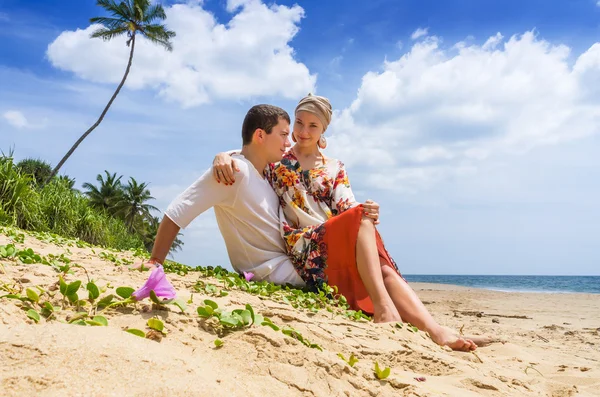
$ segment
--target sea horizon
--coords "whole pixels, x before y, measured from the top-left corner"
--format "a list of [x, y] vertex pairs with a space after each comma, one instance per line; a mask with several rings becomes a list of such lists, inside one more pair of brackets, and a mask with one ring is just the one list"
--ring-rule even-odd
[[540, 293], [589, 293], [600, 294], [600, 276], [592, 275], [514, 275], [477, 275], [455, 274], [403, 274], [407, 281], [416, 282], [455, 285], [460, 286], [478, 288], [496, 291], [505, 292]]

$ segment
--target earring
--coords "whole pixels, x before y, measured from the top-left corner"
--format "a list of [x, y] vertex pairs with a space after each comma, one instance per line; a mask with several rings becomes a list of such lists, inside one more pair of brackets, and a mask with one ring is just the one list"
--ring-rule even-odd
[[322, 149], [325, 149], [327, 146], [327, 141], [323, 134], [321, 136], [318, 142], [318, 146]]

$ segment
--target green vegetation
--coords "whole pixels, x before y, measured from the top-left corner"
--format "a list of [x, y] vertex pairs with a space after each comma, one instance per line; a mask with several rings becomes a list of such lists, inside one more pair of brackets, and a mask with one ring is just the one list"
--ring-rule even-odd
[[112, 216], [108, 213], [97, 210], [91, 206], [87, 197], [73, 189], [66, 178], [56, 178], [49, 183], [42, 187], [38, 186], [33, 175], [21, 172], [20, 168], [15, 166], [13, 159], [10, 155], [2, 155], [0, 159], [0, 225], [13, 226], [30, 231], [41, 232], [52, 232], [58, 235], [82, 240], [90, 244], [119, 249], [127, 249], [145, 246], [143, 236], [130, 232], [122, 220]]
[[[146, 183], [139, 183], [134, 178], [130, 178], [127, 186], [120, 183], [122, 177], [105, 171], [106, 179], [101, 174], [97, 176], [98, 185], [85, 183], [83, 193], [73, 188], [74, 180], [65, 176], [61, 176], [42, 186], [39, 182], [44, 176], [49, 166], [44, 161], [28, 159], [15, 164], [12, 153], [0, 156], [0, 225], [16, 227], [36, 233], [34, 237], [60, 245], [65, 244], [65, 238], [75, 239], [75, 245], [82, 246], [88, 244], [119, 250], [137, 249], [151, 251], [159, 224], [159, 219], [150, 213], [157, 209], [148, 203], [152, 198]], [[172, 250], [178, 250], [183, 243], [177, 238], [173, 245]]]
[[382, 370], [381, 370], [377, 361], [376, 360], [374, 367], [374, 372], [377, 379], [382, 380], [383, 380], [389, 377], [391, 370], [389, 367], [386, 367]]

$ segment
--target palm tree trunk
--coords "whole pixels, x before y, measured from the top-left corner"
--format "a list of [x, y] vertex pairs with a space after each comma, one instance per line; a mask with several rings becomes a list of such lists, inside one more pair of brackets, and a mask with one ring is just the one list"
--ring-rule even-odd
[[116, 98], [124, 84], [129, 74], [132, 63], [134, 51], [135, 43], [135, 39], [136, 35], [134, 33], [131, 39], [131, 47], [128, 64], [124, 75], [119, 85], [101, 114], [97, 121], [80, 137], [61, 160], [54, 169], [51, 174], [45, 182], [44, 185], [48, 183], [58, 172], [62, 166], [72, 154], [82, 141], [100, 124], [107, 113], [109, 109], [113, 102]]

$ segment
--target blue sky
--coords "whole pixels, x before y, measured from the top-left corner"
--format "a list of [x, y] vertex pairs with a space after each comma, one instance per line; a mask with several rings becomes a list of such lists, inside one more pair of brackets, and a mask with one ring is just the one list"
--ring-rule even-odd
[[[600, 43], [600, 8], [595, 0], [545, 1], [315, 1], [263, 3], [257, 0], [166, 1], [169, 27], [178, 32], [173, 54], [140, 41], [129, 80], [106, 118], [67, 162], [62, 172], [76, 178], [79, 185], [106, 169], [149, 182], [158, 207], [162, 209], [209, 166], [215, 152], [239, 147], [241, 122], [247, 109], [255, 103], [272, 102], [292, 112], [296, 101], [310, 90], [329, 97], [336, 110], [327, 153], [346, 162], [355, 193], [360, 200], [371, 198], [382, 204], [381, 232], [390, 252], [405, 273], [446, 274], [600, 274], [600, 133]], [[122, 76], [128, 53], [123, 40], [109, 43], [89, 39], [89, 18], [102, 12], [92, 0], [0, 0], [0, 141], [2, 151], [14, 146], [16, 158], [39, 157], [55, 163], [97, 117]], [[200, 216], [185, 232], [185, 248], [174, 258], [190, 265], [228, 265], [227, 255], [212, 212]]]

